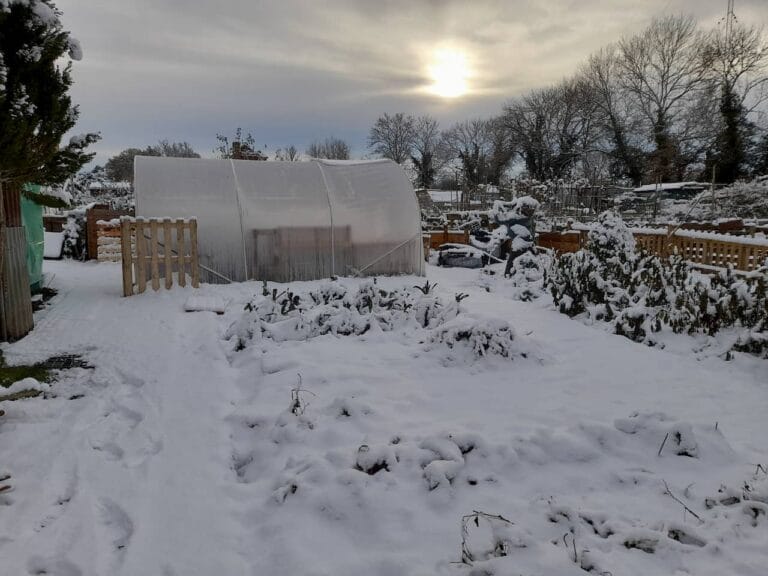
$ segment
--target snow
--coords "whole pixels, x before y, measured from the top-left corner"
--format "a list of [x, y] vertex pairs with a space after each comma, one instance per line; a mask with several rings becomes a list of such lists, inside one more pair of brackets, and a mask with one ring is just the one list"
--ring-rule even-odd
[[460, 201], [462, 196], [462, 191], [448, 190], [427, 190], [428, 193], [433, 202], [449, 202]]
[[664, 183], [643, 185], [634, 189], [633, 192], [645, 192], [668, 191], [688, 189], [697, 190], [703, 189], [706, 185], [693, 181], [684, 182]]
[[61, 258], [64, 239], [64, 232], [52, 232], [44, 231], [44, 258], [49, 259], [57, 259]]
[[[0, 552], [3, 573], [196, 575], [225, 574], [399, 575], [444, 574], [624, 574], [764, 575], [768, 556], [768, 477], [756, 464], [768, 465], [765, 362], [738, 353], [732, 362], [690, 350], [701, 343], [681, 336], [690, 347], [650, 348], [571, 319], [551, 309], [551, 299], [517, 302], [480, 284], [478, 270], [426, 268], [436, 292], [424, 296], [413, 288], [423, 277], [380, 278], [374, 287], [411, 293], [416, 300], [453, 302], [455, 293], [468, 293], [451, 319], [434, 328], [402, 323], [390, 329], [280, 341], [260, 333], [238, 350], [229, 328], [249, 316], [245, 303], [270, 301], [259, 283], [179, 288], [123, 298], [119, 265], [46, 260], [45, 269], [59, 293], [37, 316], [33, 334], [2, 349], [7, 363], [40, 361], [54, 354], [81, 354], [96, 368], [63, 371], [43, 397], [0, 404], [0, 467], [12, 475], [13, 492], [1, 495]], [[267, 286], [304, 294], [326, 287], [330, 299], [374, 290], [370, 280], [343, 279]], [[500, 337], [510, 354], [474, 354], [477, 339], [455, 339], [479, 327]], [[225, 314], [185, 314], [184, 305], [191, 296], [229, 300]]]
[[70, 36], [68, 39], [68, 53], [71, 59], [75, 61], [81, 61], [83, 57], [83, 51], [80, 42], [75, 38]]
[[0, 389], [0, 400], [4, 397], [26, 391], [37, 391], [44, 392], [50, 389], [48, 384], [40, 382], [33, 378], [29, 377], [12, 383], [9, 387]]

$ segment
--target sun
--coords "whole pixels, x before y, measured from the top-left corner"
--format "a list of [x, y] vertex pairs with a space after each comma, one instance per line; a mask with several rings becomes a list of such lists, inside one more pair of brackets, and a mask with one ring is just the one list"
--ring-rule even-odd
[[469, 90], [468, 81], [470, 73], [466, 54], [459, 50], [450, 48], [440, 48], [433, 53], [431, 62], [428, 66], [428, 73], [432, 82], [427, 88], [429, 92], [443, 98], [457, 98], [466, 94]]

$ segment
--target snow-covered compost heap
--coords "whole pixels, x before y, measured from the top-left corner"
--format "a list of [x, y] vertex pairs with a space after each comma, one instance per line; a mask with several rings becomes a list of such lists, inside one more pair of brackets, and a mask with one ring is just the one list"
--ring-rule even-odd
[[404, 171], [396, 164], [388, 160], [358, 161], [261, 162], [237, 160], [137, 157], [135, 163], [136, 216], [141, 217], [197, 217], [199, 256], [204, 281], [214, 282], [256, 279], [284, 282], [363, 274], [423, 274], [424, 266], [419, 207], [414, 191]]

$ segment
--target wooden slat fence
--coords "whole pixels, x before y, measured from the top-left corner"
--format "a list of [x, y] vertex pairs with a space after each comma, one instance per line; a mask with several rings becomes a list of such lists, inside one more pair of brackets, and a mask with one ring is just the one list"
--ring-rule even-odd
[[562, 232], [541, 232], [537, 233], [537, 243], [539, 246], [553, 250], [557, 254], [575, 252], [581, 249], [584, 245], [586, 236], [578, 231], [571, 230]]
[[441, 230], [430, 230], [424, 233], [429, 235], [429, 244], [431, 249], [436, 249], [440, 246], [448, 243], [469, 244], [469, 230], [449, 230], [447, 227]]
[[[734, 236], [722, 234], [696, 232], [688, 230], [641, 229], [633, 231], [638, 248], [663, 257], [675, 254], [682, 256], [684, 260], [694, 265], [723, 268], [730, 266], [737, 270], [748, 272], [761, 267], [768, 257], [768, 239], [745, 236]], [[559, 253], [573, 252], [586, 245], [587, 230], [558, 233], [539, 233], [538, 244], [543, 247], [552, 249]]]
[[196, 288], [199, 286], [199, 269], [196, 219], [145, 218], [136, 218], [122, 217], [120, 224], [120, 229], [124, 296], [128, 296], [146, 291], [148, 282], [155, 291], [160, 289], [162, 280], [165, 288], [170, 289], [174, 283], [174, 272], [176, 283], [182, 287], [186, 286], [188, 272], [191, 285]]

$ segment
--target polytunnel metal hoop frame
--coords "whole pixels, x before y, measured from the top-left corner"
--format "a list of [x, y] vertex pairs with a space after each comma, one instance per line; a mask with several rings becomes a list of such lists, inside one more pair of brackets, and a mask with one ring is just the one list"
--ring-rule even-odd
[[336, 276], [335, 267], [335, 250], [336, 252], [335, 240], [333, 210], [328, 183], [325, 172], [321, 163], [316, 161], [316, 166], [319, 168], [325, 189], [329, 209], [330, 229], [331, 253], [331, 275]]

